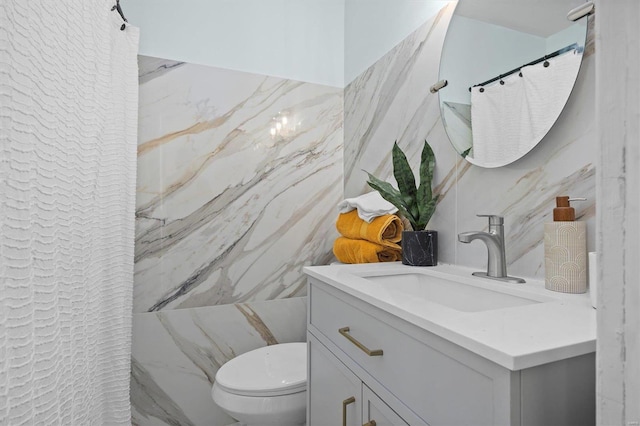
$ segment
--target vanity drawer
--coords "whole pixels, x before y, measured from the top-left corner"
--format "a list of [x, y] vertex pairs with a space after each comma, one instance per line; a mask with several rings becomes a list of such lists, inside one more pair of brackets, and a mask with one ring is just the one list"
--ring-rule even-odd
[[[483, 367], [488, 361], [478, 358], [477, 366], [471, 353], [449, 342], [451, 352], [430, 346], [403, 332], [414, 326], [396, 318], [392, 320], [390, 315], [339, 290], [310, 279], [309, 320], [311, 328], [317, 330], [340, 349], [352, 360], [426, 422], [433, 426], [444, 424], [464, 424], [483, 425], [511, 423], [509, 408], [495, 410], [503, 405], [498, 399], [510, 396], [495, 393], [497, 380], [503, 385], [510, 380], [508, 372], [490, 368], [486, 371], [479, 371], [478, 366]], [[462, 363], [459, 359], [471, 359], [473, 367]], [[431, 334], [434, 341], [443, 340]], [[380, 356], [377, 350], [383, 351]]]

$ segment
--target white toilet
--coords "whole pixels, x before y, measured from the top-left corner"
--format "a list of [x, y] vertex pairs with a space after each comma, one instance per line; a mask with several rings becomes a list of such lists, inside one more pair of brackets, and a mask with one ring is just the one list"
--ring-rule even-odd
[[307, 343], [287, 343], [263, 347], [243, 354], [229, 361], [218, 370], [212, 390], [213, 401], [231, 416], [247, 426], [259, 425], [263, 426], [270, 425], [285, 426], [304, 425], [306, 417], [307, 353]]

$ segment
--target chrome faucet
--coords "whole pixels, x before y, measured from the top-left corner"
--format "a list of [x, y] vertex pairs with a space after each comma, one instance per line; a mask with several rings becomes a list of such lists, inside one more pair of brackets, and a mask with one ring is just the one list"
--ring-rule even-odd
[[487, 217], [489, 221], [489, 232], [475, 231], [465, 232], [458, 234], [458, 240], [463, 243], [469, 243], [477, 239], [481, 240], [486, 244], [488, 251], [488, 261], [487, 272], [474, 272], [472, 275], [509, 282], [518, 283], [524, 283], [525, 279], [507, 276], [504, 236], [504, 217], [496, 215], [484, 215], [478, 214], [477, 217]]

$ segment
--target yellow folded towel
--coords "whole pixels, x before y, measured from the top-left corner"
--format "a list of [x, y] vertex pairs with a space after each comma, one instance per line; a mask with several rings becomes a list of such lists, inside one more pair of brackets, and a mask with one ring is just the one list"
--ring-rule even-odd
[[390, 214], [377, 217], [368, 223], [360, 218], [356, 210], [353, 210], [347, 213], [339, 214], [336, 224], [337, 231], [343, 236], [352, 239], [360, 239], [365, 240], [388, 247], [399, 250], [401, 249], [398, 244], [401, 240], [404, 227], [402, 221], [398, 216]]
[[340, 262], [352, 264], [355, 263], [366, 263], [389, 262], [401, 260], [401, 250], [387, 247], [369, 241], [340, 237], [335, 240], [333, 248], [334, 255]]

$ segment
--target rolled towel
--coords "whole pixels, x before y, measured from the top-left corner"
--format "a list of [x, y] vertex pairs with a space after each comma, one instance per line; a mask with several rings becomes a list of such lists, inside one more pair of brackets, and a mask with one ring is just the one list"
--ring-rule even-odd
[[345, 199], [337, 205], [339, 213], [346, 213], [356, 209], [359, 217], [366, 222], [370, 222], [375, 218], [383, 215], [396, 213], [398, 210], [395, 206], [384, 199], [377, 191], [374, 191], [357, 197]]
[[389, 262], [401, 260], [401, 251], [364, 240], [351, 239], [344, 237], [340, 237], [335, 240], [333, 248], [334, 255], [340, 262], [352, 264], [355, 263], [366, 263]]
[[398, 216], [389, 214], [377, 217], [369, 223], [363, 220], [358, 216], [357, 211], [354, 210], [347, 213], [339, 214], [336, 224], [336, 228], [342, 236], [353, 239], [361, 239], [399, 250], [402, 249], [398, 244], [401, 240], [404, 227], [402, 221]]

